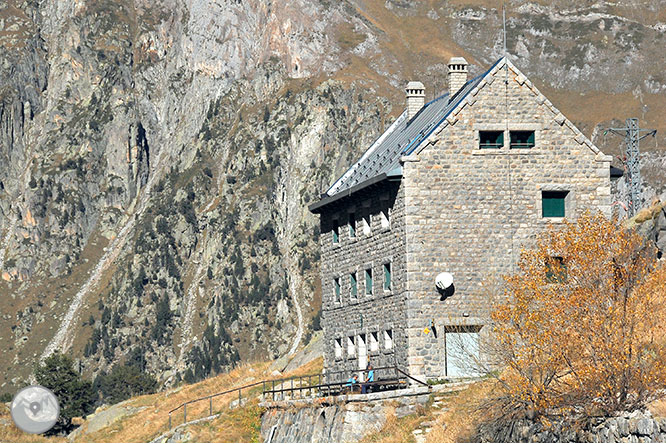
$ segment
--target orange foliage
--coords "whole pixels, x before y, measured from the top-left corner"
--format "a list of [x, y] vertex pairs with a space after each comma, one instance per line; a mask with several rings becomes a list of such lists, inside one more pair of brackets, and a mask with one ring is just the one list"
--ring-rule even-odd
[[492, 312], [497, 358], [506, 368], [499, 376], [503, 390], [497, 400], [502, 400], [505, 412], [520, 412], [542, 416], [565, 413], [604, 414], [643, 407], [657, 396], [657, 392], [666, 386], [666, 353], [663, 321], [666, 317], [666, 264], [657, 261], [654, 246], [636, 233], [625, 229], [601, 215], [587, 213], [576, 222], [565, 222], [561, 228], [550, 227], [538, 240], [535, 249], [522, 251], [518, 273], [507, 278], [507, 299]]

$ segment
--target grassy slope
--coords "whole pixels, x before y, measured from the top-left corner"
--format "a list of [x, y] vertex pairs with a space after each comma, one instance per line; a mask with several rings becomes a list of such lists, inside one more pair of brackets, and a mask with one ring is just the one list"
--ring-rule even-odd
[[[275, 379], [269, 373], [270, 361], [241, 366], [228, 373], [219, 375], [197, 383], [150, 395], [139, 396], [124, 402], [123, 407], [135, 412], [119, 419], [106, 427], [92, 433], [87, 432], [89, 422], [84, 422], [80, 434], [76, 437], [75, 442], [148, 442], [168, 430], [168, 412], [186, 401], [266, 379]], [[213, 413], [220, 413], [219, 417], [212, 421], [189, 426], [184, 431], [189, 437], [189, 441], [206, 442], [260, 442], [259, 428], [262, 410], [258, 405], [257, 395], [261, 393], [261, 385], [250, 391], [248, 402], [240, 409], [230, 409], [229, 404], [238, 397], [237, 392], [218, 397], [213, 400]], [[13, 425], [8, 408], [3, 405], [0, 409], [0, 442], [66, 442], [65, 438], [59, 437], [47, 439], [39, 435], [30, 435], [23, 433]], [[321, 372], [323, 362], [322, 358], [318, 358], [295, 371], [282, 376], [294, 376]], [[188, 407], [188, 421], [208, 416], [209, 402], [206, 400]], [[183, 422], [183, 411], [181, 409], [172, 416], [173, 426]], [[249, 394], [243, 394], [244, 399]]]

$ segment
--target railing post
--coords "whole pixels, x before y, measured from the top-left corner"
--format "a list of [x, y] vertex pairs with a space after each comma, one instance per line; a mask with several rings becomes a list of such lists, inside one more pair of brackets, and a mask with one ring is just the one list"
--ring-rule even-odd
[[184, 404], [184, 423], [188, 422], [187, 421], [187, 415], [186, 417], [187, 413], [187, 404]]
[[273, 380], [272, 383], [272, 400], [275, 401], [275, 380]]
[[172, 416], [170, 412], [169, 414], [169, 430], [171, 430], [172, 426]]
[[238, 405], [239, 409], [241, 407], [242, 399], [241, 393], [241, 389], [239, 389], [238, 392]]
[[209, 400], [209, 416], [212, 416], [212, 397], [210, 397]]
[[291, 382], [291, 398], [294, 399], [294, 380], [292, 377]]

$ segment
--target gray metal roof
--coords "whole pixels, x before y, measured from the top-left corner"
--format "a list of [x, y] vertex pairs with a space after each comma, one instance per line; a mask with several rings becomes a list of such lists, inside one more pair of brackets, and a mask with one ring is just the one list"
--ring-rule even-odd
[[[485, 73], [469, 81], [451, 98], [445, 94], [427, 103], [411, 120], [407, 121], [407, 111], [403, 112], [391, 126], [377, 139], [357, 162], [348, 169], [326, 192], [322, 197], [327, 201], [326, 197], [332, 197], [340, 194], [349, 195], [343, 192], [381, 175], [394, 177], [401, 174], [401, 167], [400, 160], [401, 156], [410, 154], [446, 119], [449, 114], [480, 82], [501, 60], [501, 58]], [[316, 203], [313, 207], [320, 207]]]

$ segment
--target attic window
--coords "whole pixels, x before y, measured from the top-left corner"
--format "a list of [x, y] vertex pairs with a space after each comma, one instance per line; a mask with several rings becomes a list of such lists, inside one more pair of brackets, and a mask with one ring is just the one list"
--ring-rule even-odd
[[363, 233], [366, 237], [367, 236], [371, 235], [372, 231], [371, 230], [371, 220], [369, 215], [363, 217]]
[[562, 218], [566, 216], [566, 199], [569, 193], [568, 191], [542, 191], [542, 217], [547, 218]]
[[510, 131], [510, 149], [533, 148], [535, 145], [535, 131]]
[[390, 227], [390, 208], [386, 208], [380, 212], [381, 223], [381, 227], [384, 229], [389, 229]]
[[498, 149], [504, 146], [504, 131], [479, 131], [479, 149]]
[[334, 221], [334, 224], [332, 232], [333, 234], [332, 239], [334, 244], [340, 243], [339, 242], [339, 226], [337, 221]]
[[356, 223], [355, 214], [350, 212], [349, 217], [349, 234], [350, 238], [355, 238], [356, 236]]

